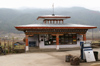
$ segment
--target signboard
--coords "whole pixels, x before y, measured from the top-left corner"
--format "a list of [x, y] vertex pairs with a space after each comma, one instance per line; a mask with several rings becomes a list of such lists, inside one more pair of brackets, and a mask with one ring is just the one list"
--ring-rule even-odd
[[84, 44], [84, 42], [80, 42], [81, 50], [81, 58], [82, 60], [86, 59], [87, 62], [91, 62], [96, 61], [94, 55], [93, 51], [91, 47], [91, 44]]
[[96, 61], [94, 55], [93, 50], [88, 50], [84, 51], [84, 52], [86, 59], [87, 62], [91, 62]]

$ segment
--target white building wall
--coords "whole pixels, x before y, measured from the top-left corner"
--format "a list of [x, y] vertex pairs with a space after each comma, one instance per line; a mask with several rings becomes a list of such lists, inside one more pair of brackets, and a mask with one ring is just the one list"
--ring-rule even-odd
[[79, 41], [77, 41], [77, 45], [80, 46], [80, 41], [83, 41], [83, 35], [81, 35], [77, 34], [77, 40], [79, 37]]
[[42, 49], [47, 49], [52, 48], [56, 48], [56, 45], [44, 45], [44, 41], [41, 41], [39, 45], [39, 48]]
[[[80, 47], [80, 41], [82, 41], [83, 38], [81, 34], [80, 36], [79, 33], [77, 36], [77, 40], [79, 37], [80, 40], [76, 42], [78, 43], [77, 44], [69, 45], [71, 44], [67, 45], [59, 45], [59, 48], [69, 48]], [[56, 49], [56, 45], [44, 45], [44, 39], [43, 41], [40, 41], [39, 46], [40, 49], [45, 49], [49, 48], [50, 49], [51, 48]], [[40, 35], [40, 40], [41, 40], [41, 36], [42, 36], [44, 35]], [[43, 39], [43, 38], [42, 37], [42, 39]]]

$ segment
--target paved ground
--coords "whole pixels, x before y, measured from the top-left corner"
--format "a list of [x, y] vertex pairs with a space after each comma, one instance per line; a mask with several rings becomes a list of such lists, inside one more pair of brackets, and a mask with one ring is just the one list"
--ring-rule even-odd
[[[6, 55], [4, 56], [0, 56], [0, 66], [71, 66], [70, 63], [66, 62], [65, 61], [65, 55], [71, 54], [75, 56], [79, 56], [80, 55], [80, 51], [78, 50], [72, 50], [74, 51], [70, 51], [58, 52], [42, 52], [28, 53], [16, 54]], [[94, 63], [100, 63], [100, 61], [96, 61], [98, 62], [84, 63], [80, 63], [80, 66], [89, 66]], [[99, 51], [99, 59], [100, 57], [100, 49], [94, 49], [95, 51]]]

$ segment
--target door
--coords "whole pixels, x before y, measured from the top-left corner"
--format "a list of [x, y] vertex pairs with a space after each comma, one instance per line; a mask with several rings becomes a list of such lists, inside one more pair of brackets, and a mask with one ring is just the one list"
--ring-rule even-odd
[[36, 47], [36, 41], [29, 41], [29, 47]]

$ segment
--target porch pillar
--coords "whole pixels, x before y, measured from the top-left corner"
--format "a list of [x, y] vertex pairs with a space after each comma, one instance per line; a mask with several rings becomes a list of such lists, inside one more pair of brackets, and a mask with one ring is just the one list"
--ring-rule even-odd
[[28, 35], [26, 35], [26, 46], [25, 51], [28, 51], [29, 50], [28, 41]]
[[46, 20], [44, 20], [44, 24], [46, 24]]
[[56, 50], [59, 50], [59, 34], [57, 34], [56, 37]]
[[86, 41], [86, 34], [83, 34], [83, 41]]
[[62, 23], [63, 25], [63, 21], [62, 19]]

